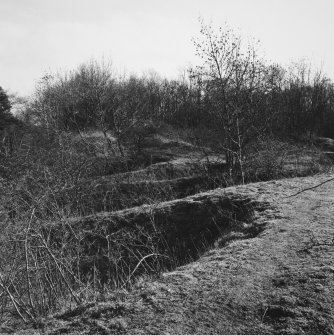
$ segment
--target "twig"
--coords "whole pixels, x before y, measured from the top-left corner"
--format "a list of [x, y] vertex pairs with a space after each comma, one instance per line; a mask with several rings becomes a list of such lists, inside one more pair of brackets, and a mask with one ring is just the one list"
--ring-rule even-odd
[[128, 282], [129, 282], [136, 271], [141, 264], [145, 259], [149, 257], [156, 256], [164, 257], [168, 258], [168, 256], [163, 255], [156, 253], [151, 253], [151, 254], [144, 256], [138, 263], [132, 272], [129, 276], [128, 278]]
[[284, 198], [289, 198], [300, 194], [308, 190], [311, 190], [321, 186], [322, 185], [329, 182], [334, 180], [334, 176], [333, 178], [331, 178], [323, 182], [316, 185], [302, 190], [296, 193], [286, 197]]
[[48, 246], [46, 242], [43, 238], [41, 234], [39, 232], [38, 236], [43, 244], [43, 245], [47, 252], [53, 260], [58, 270], [58, 271], [67, 287], [71, 295], [77, 304], [79, 305], [82, 302], [78, 298], [73, 291], [71, 286], [69, 282], [67, 280], [59, 264], [59, 261], [52, 252]]
[[268, 308], [267, 306], [263, 314], [261, 319], [261, 323], [263, 323], [265, 316], [268, 310]]
[[24, 317], [22, 313], [20, 312], [17, 301], [16, 300], [9, 290], [7, 286], [5, 285], [4, 280], [0, 272], [0, 284], [1, 288], [5, 291], [11, 300], [13, 305], [16, 310], [18, 314], [25, 323], [27, 323], [27, 321]]
[[25, 252], [25, 262], [26, 270], [27, 288], [30, 305], [33, 311], [35, 310], [35, 308], [33, 302], [31, 288], [31, 283], [29, 273], [29, 257], [28, 242], [31, 225], [34, 216], [35, 210], [35, 208], [34, 208], [31, 214], [30, 218], [28, 222], [28, 225], [26, 229], [25, 240], [24, 246]]

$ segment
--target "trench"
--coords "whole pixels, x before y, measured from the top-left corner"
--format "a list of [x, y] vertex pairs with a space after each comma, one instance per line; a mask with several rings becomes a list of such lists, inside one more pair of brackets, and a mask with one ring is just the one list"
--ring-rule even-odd
[[55, 226], [48, 229], [48, 233], [53, 243], [53, 247], [70, 246], [73, 254], [72, 259], [73, 269], [77, 269], [81, 281], [88, 282], [94, 279], [98, 285], [114, 288], [130, 285], [137, 278], [144, 275], [157, 275], [197, 260], [204, 252], [213, 247], [218, 239], [223, 240], [234, 232], [238, 232], [238, 238], [249, 238], [254, 237], [265, 228], [254, 220], [255, 212], [265, 210], [269, 205], [265, 203], [261, 203], [249, 197], [235, 196], [226, 196], [216, 193], [208, 192], [186, 198], [168, 202], [155, 206], [144, 206], [111, 213], [104, 213], [76, 219]]

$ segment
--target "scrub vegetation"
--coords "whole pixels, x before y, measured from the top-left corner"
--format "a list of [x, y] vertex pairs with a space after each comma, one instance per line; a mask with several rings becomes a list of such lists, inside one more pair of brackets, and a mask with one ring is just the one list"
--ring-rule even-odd
[[[200, 33], [194, 44], [200, 65], [186, 70], [178, 79], [168, 80], [155, 73], [144, 75], [121, 75], [107, 62], [90, 61], [69, 72], [45, 75], [37, 84], [35, 92], [13, 117], [11, 110], [16, 101], [0, 88], [0, 222], [1, 226], [0, 249], [0, 312], [3, 319], [13, 318], [18, 322], [40, 326], [47, 315], [58, 312], [59, 319], [66, 319], [81, 313], [81, 308], [89, 309], [119, 292], [129, 292], [145, 278], [149, 281], [160, 277], [162, 273], [195, 261], [212, 248], [226, 246], [233, 240], [257, 237], [264, 228], [257, 215], [270, 209], [272, 205], [248, 195], [226, 195], [222, 189], [232, 186], [291, 177], [306, 176], [331, 170], [334, 149], [334, 85], [328, 77], [302, 61], [287, 67], [271, 63], [260, 56], [259, 47], [253, 40], [247, 42], [226, 25], [218, 30], [202, 22]], [[262, 311], [263, 335], [266, 320], [275, 317], [276, 310], [264, 306]], [[96, 331], [103, 333], [103, 327], [96, 324]]]

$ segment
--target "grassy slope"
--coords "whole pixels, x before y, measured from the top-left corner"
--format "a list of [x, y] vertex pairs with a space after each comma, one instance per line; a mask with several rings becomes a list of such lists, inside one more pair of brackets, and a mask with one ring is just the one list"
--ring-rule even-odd
[[[140, 279], [131, 292], [116, 292], [105, 302], [95, 303], [56, 316], [46, 320], [44, 332], [50, 334], [247, 334], [334, 334], [334, 328], [334, 227], [332, 219], [334, 215], [334, 199], [333, 182], [290, 198], [285, 198], [301, 189], [317, 184], [331, 175], [318, 175], [318, 176], [266, 182], [213, 191], [211, 196], [217, 196], [218, 191], [233, 198], [252, 198], [257, 204], [266, 203], [264, 207], [259, 206], [255, 213], [255, 222], [266, 225], [266, 229], [255, 237], [246, 239], [236, 233], [230, 241], [218, 240], [213, 248], [196, 261], [163, 275], [158, 280]], [[22, 330], [16, 334], [39, 334], [34, 330]]]

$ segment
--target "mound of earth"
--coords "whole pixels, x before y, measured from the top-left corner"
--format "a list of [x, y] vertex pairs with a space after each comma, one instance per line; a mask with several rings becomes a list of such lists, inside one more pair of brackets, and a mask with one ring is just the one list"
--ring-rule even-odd
[[[88, 214], [107, 211], [109, 212], [156, 202], [160, 202], [182, 198], [223, 185], [223, 174], [226, 169], [225, 162], [221, 157], [209, 157], [195, 159], [185, 158], [174, 159], [168, 162], [156, 163], [142, 169], [87, 179], [80, 180], [76, 185], [59, 191], [55, 196], [58, 204], [65, 207], [69, 202], [73, 205], [67, 207], [74, 211], [77, 209], [77, 204], [80, 204], [81, 213]], [[79, 199], [75, 202], [70, 200], [75, 199]]]
[[[327, 174], [311, 177], [265, 182], [217, 190], [187, 198], [189, 202], [212, 198], [251, 199], [255, 207], [252, 226], [260, 226], [265, 228], [256, 234], [229, 231], [226, 235], [217, 237], [214, 245], [197, 260], [169, 272], [164, 273], [156, 279], [141, 277], [130, 291], [116, 291], [103, 302], [93, 302], [53, 316], [42, 322], [44, 330], [24, 329], [15, 334], [142, 334], [269, 334], [309, 334], [334, 334], [334, 199], [333, 182], [326, 183], [321, 186], [290, 197], [303, 189], [309, 188], [333, 177]], [[174, 205], [167, 203], [159, 205], [172, 210]], [[0, 333], [10, 333], [9, 329], [3, 327]], [[203, 201], [201, 206], [206, 206], [207, 202]], [[182, 208], [176, 206], [180, 212]]]

